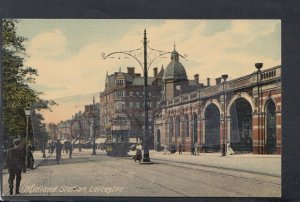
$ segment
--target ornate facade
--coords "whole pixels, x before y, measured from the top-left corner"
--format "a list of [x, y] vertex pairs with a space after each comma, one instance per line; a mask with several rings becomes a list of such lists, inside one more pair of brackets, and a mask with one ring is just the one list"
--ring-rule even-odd
[[199, 84], [199, 79], [197, 74], [193, 83], [187, 80], [184, 68], [179, 62], [178, 54], [175, 50], [172, 54], [170, 65], [167, 66], [163, 79], [163, 100], [160, 113], [156, 114], [154, 129], [154, 147], [156, 148], [167, 145], [183, 143], [184, 151], [191, 151], [192, 146], [196, 146], [199, 152], [219, 152], [229, 144], [235, 153], [274, 154], [281, 154], [281, 66], [274, 67], [261, 71], [259, 70], [242, 77], [226, 81], [227, 76], [216, 79], [216, 85], [211, 86], [208, 79], [207, 85]]

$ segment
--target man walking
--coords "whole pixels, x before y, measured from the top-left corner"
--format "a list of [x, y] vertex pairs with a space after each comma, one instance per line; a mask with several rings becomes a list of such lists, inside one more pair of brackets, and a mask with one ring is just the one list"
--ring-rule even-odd
[[21, 176], [22, 170], [25, 174], [26, 170], [25, 160], [26, 158], [26, 153], [24, 149], [20, 145], [21, 142], [20, 139], [16, 139], [12, 142], [14, 143], [14, 148], [9, 149], [7, 155], [7, 162], [9, 174], [9, 180], [8, 178], [9, 188], [9, 192], [11, 196], [13, 194], [14, 180], [16, 176], [16, 189], [15, 194], [20, 194], [19, 189], [20, 188]]
[[60, 162], [61, 157], [62, 145], [60, 142], [60, 140], [57, 140], [56, 149], [56, 161], [58, 165]]
[[179, 154], [182, 154], [182, 144], [180, 142], [178, 147], [179, 151]]
[[69, 155], [70, 160], [72, 157], [72, 153], [73, 147], [72, 142], [70, 142], [68, 143]]

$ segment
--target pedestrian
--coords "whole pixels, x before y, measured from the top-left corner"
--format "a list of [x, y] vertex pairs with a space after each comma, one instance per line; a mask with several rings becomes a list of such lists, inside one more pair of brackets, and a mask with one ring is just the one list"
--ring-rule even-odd
[[51, 144], [48, 144], [48, 153], [52, 152], [51, 151]]
[[16, 187], [15, 194], [20, 194], [19, 189], [20, 188], [21, 176], [22, 170], [24, 174], [26, 171], [25, 158], [26, 160], [26, 153], [25, 149], [20, 146], [21, 141], [19, 140], [21, 139], [16, 139], [13, 141], [14, 147], [9, 149], [7, 155], [7, 162], [9, 174], [9, 180], [8, 178], [9, 188], [9, 192], [11, 196], [13, 194], [14, 180], [16, 176]]
[[142, 156], [142, 150], [138, 147], [136, 150], [135, 159], [134, 157], [135, 163], [137, 159], [140, 163], [141, 162]]
[[33, 153], [35, 149], [34, 144], [33, 146], [29, 140], [27, 148], [27, 168], [32, 169], [33, 169], [34, 161]]
[[230, 142], [227, 142], [226, 146], [227, 146], [226, 152], [227, 150], [226, 154], [229, 155], [233, 155], [234, 153], [233, 149], [231, 147]]
[[60, 140], [57, 140], [56, 149], [56, 161], [58, 165], [60, 162], [61, 157], [62, 145], [60, 142]]
[[55, 147], [53, 142], [52, 141], [51, 148], [51, 154], [53, 154], [54, 150]]
[[172, 143], [171, 149], [171, 153], [176, 153], [176, 147], [175, 143]]
[[170, 153], [168, 147], [168, 145], [164, 145], [164, 153], [162, 154], [167, 155], [171, 154]]
[[68, 143], [69, 155], [70, 160], [72, 158], [72, 154], [73, 146], [71, 142]]
[[194, 155], [195, 151], [194, 143], [191, 148], [191, 154]]
[[198, 146], [196, 142], [194, 145], [194, 155], [198, 155]]
[[178, 147], [179, 151], [179, 154], [182, 154], [182, 144], [180, 142]]

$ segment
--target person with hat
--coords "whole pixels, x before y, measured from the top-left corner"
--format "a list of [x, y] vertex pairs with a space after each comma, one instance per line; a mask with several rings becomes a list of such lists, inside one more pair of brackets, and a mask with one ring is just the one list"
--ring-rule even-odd
[[11, 148], [7, 151], [7, 162], [9, 174], [9, 180], [8, 178], [9, 188], [9, 192], [11, 196], [13, 194], [14, 180], [16, 177], [16, 187], [15, 194], [20, 194], [19, 189], [20, 188], [21, 176], [22, 170], [24, 174], [26, 171], [26, 166], [25, 161], [26, 157], [26, 151], [20, 146], [21, 140], [19, 139], [15, 139], [13, 142], [14, 146], [15, 147]]
[[59, 164], [61, 159], [62, 144], [61, 144], [60, 140], [57, 140], [56, 147], [56, 160], [57, 164]]

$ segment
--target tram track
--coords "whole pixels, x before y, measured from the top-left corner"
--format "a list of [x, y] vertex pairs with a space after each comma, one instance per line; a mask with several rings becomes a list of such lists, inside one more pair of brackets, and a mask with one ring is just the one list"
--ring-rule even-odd
[[[241, 176], [237, 174], [229, 174], [225, 172], [229, 172], [228, 171], [247, 174], [262, 176], [266, 176], [274, 178], [280, 178], [279, 176], [275, 175], [262, 173], [260, 172], [248, 171], [240, 169], [229, 168], [225, 167], [220, 167], [207, 165], [191, 163], [174, 161], [168, 161], [160, 159], [154, 158], [150, 158], [161, 164], [163, 164], [188, 169], [201, 172], [209, 173], [215, 175], [215, 174], [225, 176], [238, 178], [255, 181], [260, 182], [277, 185], [281, 185], [280, 183], [272, 182], [264, 180], [259, 180], [254, 178], [244, 177]], [[191, 165], [195, 167], [191, 167], [188, 165]], [[213, 170], [207, 170], [209, 169], [215, 169]], [[207, 169], [202, 169], [205, 168]]]
[[[270, 184], [277, 185], [281, 186], [280, 180], [280, 176], [273, 174], [248, 170], [218, 166], [209, 165], [201, 163], [182, 162], [178, 161], [161, 159], [159, 158], [152, 157], [151, 159], [154, 163], [165, 164], [163, 165], [173, 166], [177, 167], [191, 170], [196, 171], [208, 173], [214, 175], [219, 175], [238, 178], [248, 180], [264, 183]], [[279, 180], [279, 182], [276, 182], [259, 179], [258, 178], [263, 177], [272, 178], [272, 180]], [[131, 160], [131, 158], [125, 157], [123, 157], [124, 159]], [[245, 177], [245, 175], [250, 175], [253, 177]]]
[[[239, 175], [239, 173], [233, 174], [224, 173], [220, 170], [213, 170], [201, 169], [201, 166], [198, 165], [197, 168], [184, 166], [182, 162], [181, 163], [167, 162], [163, 160], [152, 158], [155, 164], [149, 165], [139, 165], [142, 166], [149, 166], [148, 168], [156, 164], [159, 164], [167, 166], [181, 168], [198, 172], [200, 172], [205, 175], [209, 175], [216, 178], [219, 176], [222, 179], [235, 178], [235, 179], [244, 183], [247, 182], [254, 184], [269, 184], [269, 186], [276, 186], [280, 187], [281, 185], [280, 183], [264, 180], [259, 179], [255, 179], [254, 174], [250, 173], [251, 176], [247, 177]], [[200, 178], [194, 179], [187, 175], [180, 175], [180, 179], [181, 178], [196, 184], [200, 184], [203, 186], [213, 188], [222, 191], [226, 191], [228, 195], [239, 196], [251, 197], [252, 195], [241, 192], [239, 189], [235, 189], [230, 187], [226, 187], [223, 183], [215, 184], [211, 181], [207, 181]], [[112, 167], [115, 169], [125, 174], [128, 174], [135, 178], [138, 178], [163, 188], [167, 189], [180, 195], [184, 197], [190, 197], [190, 195], [178, 191], [174, 188], [167, 186], [161, 182], [156, 182], [140, 175], [138, 173], [134, 174], [127, 169], [135, 170], [137, 165], [133, 163], [132, 166], [128, 167], [125, 170], [121, 167]], [[170, 172], [170, 169], [159, 170], [151, 169], [147, 169], [148, 174], [150, 174], [154, 176], [158, 174], [159, 175], [166, 175], [164, 176], [174, 177], [174, 173]], [[115, 158], [127, 160], [132, 160], [132, 158], [124, 157], [119, 158], [117, 157], [113, 157]], [[107, 161], [101, 166], [111, 167], [108, 165], [104, 165], [109, 162]], [[96, 161], [94, 158], [92, 161]], [[277, 178], [272, 176], [271, 178]], [[236, 172], [238, 171], [233, 171]], [[262, 174], [257, 174], [260, 175]]]

